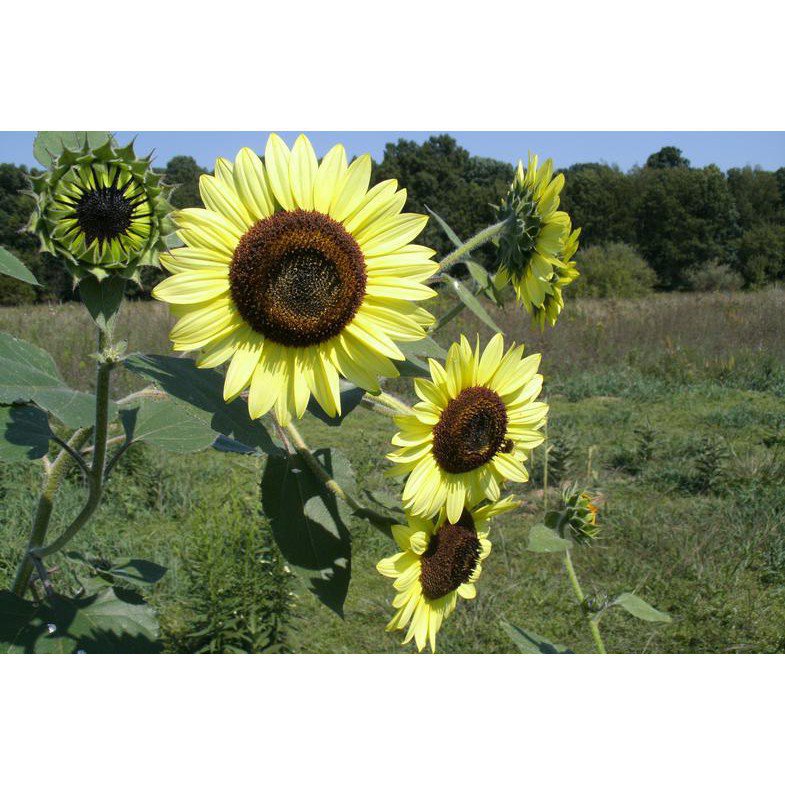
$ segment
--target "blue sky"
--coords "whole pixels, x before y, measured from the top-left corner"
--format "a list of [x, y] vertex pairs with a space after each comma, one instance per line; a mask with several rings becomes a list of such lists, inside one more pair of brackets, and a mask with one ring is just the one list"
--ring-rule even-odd
[[[785, 132], [506, 132], [450, 132], [470, 153], [514, 162], [530, 149], [542, 155], [553, 157], [557, 167], [565, 167], [577, 162], [600, 161], [618, 164], [623, 170], [644, 163], [649, 154], [666, 145], [678, 146], [695, 167], [715, 163], [724, 170], [737, 166], [758, 165], [765, 169], [775, 169], [785, 165]], [[260, 151], [268, 131], [237, 132], [163, 131], [117, 132], [118, 139], [123, 142], [137, 135], [139, 151], [145, 153], [154, 148], [156, 161], [160, 166], [177, 154], [191, 154], [203, 167], [212, 168], [214, 160], [219, 155], [232, 157], [239, 148], [246, 145]], [[363, 132], [307, 132], [320, 156], [338, 141], [343, 142], [350, 156], [369, 151], [376, 160], [381, 160], [385, 143], [402, 137], [422, 142], [435, 132], [379, 131]], [[33, 132], [0, 132], [0, 162], [35, 165], [32, 153]], [[283, 132], [282, 136], [290, 143], [298, 132]]]

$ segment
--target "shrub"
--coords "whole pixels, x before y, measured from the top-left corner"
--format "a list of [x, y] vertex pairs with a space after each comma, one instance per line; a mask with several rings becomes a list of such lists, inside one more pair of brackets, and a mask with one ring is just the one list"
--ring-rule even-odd
[[622, 298], [640, 297], [651, 292], [657, 280], [654, 272], [634, 248], [626, 243], [609, 243], [590, 247], [580, 252], [577, 262], [580, 276], [566, 291], [576, 296], [607, 298], [613, 297]]
[[771, 224], [762, 224], [746, 231], [741, 238], [739, 245], [738, 256], [741, 273], [749, 284], [753, 286], [759, 286], [785, 275], [785, 227]]
[[744, 283], [744, 279], [742, 275], [731, 267], [716, 260], [712, 260], [705, 265], [691, 269], [685, 275], [689, 288], [694, 291], [704, 292], [711, 291], [734, 291], [740, 289]]

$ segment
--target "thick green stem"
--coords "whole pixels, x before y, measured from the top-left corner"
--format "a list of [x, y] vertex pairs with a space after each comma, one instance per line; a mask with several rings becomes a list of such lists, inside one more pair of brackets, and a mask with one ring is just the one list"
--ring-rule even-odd
[[[13, 592], [23, 597], [28, 587], [34, 564], [29, 557], [30, 551], [42, 545], [47, 532], [53, 509], [55, 495], [73, 460], [68, 451], [62, 449], [53, 461], [48, 471], [45, 475], [35, 514], [32, 528], [27, 547], [18, 568], [12, 588]], [[79, 451], [89, 439], [92, 428], [81, 428], [74, 433], [67, 443], [72, 450]]]
[[382, 391], [377, 395], [372, 396], [373, 400], [394, 410], [398, 413], [407, 414], [412, 414], [412, 409], [407, 404], [391, 394], [383, 391]]
[[322, 466], [313, 454], [297, 428], [290, 422], [285, 428], [294, 449], [306, 463], [317, 478], [322, 482], [329, 492], [342, 500], [360, 517], [364, 518], [376, 528], [387, 536], [391, 536], [390, 526], [398, 522], [394, 519], [385, 517], [368, 508], [364, 507], [347, 492]]
[[588, 623], [598, 653], [603, 654], [607, 654], [605, 646], [599, 630], [599, 626], [586, 607], [584, 593], [581, 587], [576, 574], [569, 551], [564, 551], [564, 564], [574, 592], [580, 605], [582, 612]]
[[483, 229], [443, 258], [440, 263], [436, 275], [445, 272], [464, 257], [484, 244], [492, 240], [501, 234], [510, 219], [507, 218], [499, 222]]
[[[92, 516], [99, 504], [103, 493], [109, 421], [108, 413], [109, 405], [110, 378], [114, 363], [102, 357], [98, 362], [96, 385], [96, 416], [94, 434], [92, 460], [88, 477], [88, 497], [82, 509], [61, 535], [48, 545], [31, 548], [30, 552], [40, 559], [58, 551], [72, 539]], [[99, 332], [99, 355], [102, 355], [108, 344], [108, 336], [103, 332]]]

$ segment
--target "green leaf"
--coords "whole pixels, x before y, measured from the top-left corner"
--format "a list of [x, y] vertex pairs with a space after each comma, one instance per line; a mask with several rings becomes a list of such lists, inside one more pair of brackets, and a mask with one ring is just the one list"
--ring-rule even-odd
[[575, 653], [567, 647], [561, 644], [556, 644], [536, 634], [523, 629], [502, 620], [501, 626], [521, 653], [530, 654], [568, 654]]
[[34, 406], [26, 405], [13, 405], [9, 406], [0, 406], [0, 460], [9, 462], [39, 459], [47, 453], [50, 439], [54, 436], [51, 431], [46, 413]]
[[322, 408], [314, 397], [311, 397], [307, 407], [308, 411], [318, 419], [330, 426], [339, 426], [343, 421], [361, 402], [365, 394], [364, 390], [344, 380], [340, 380], [341, 414], [331, 418]]
[[447, 280], [466, 307], [470, 310], [482, 321], [488, 326], [497, 332], [504, 334], [486, 311], [478, 299], [471, 293], [467, 287], [457, 280], [449, 276], [445, 275], [445, 279]]
[[670, 623], [671, 619], [670, 615], [664, 612], [658, 610], [634, 594], [629, 592], [625, 592], [616, 597], [612, 604], [618, 605], [634, 616], [645, 621], [651, 622]]
[[83, 148], [86, 140], [91, 148], [99, 147], [106, 143], [112, 136], [107, 132], [99, 131], [42, 131], [37, 133], [33, 147], [33, 154], [37, 161], [47, 168], [52, 165], [54, 158], [58, 157], [66, 148], [73, 151], [77, 151]]
[[5, 248], [0, 247], [0, 273], [33, 285], [39, 286], [41, 285], [27, 267], [14, 255]]
[[528, 550], [534, 552], [543, 553], [564, 552], [572, 547], [572, 542], [559, 536], [558, 533], [542, 524], [536, 524], [531, 529], [529, 533]]
[[246, 404], [241, 398], [228, 403], [223, 400], [223, 378], [217, 371], [210, 369], [198, 369], [192, 359], [155, 355], [136, 354], [126, 358], [123, 363], [131, 371], [155, 383], [157, 387], [172, 396], [172, 400], [200, 421], [219, 433], [254, 450], [260, 450], [268, 454], [278, 454], [282, 451], [272, 440], [264, 425], [258, 420], [250, 420]]
[[[426, 209], [437, 222], [450, 240], [456, 247], [460, 247], [464, 243], [454, 231], [445, 220], [425, 204]], [[467, 254], [464, 259], [469, 258]]]
[[69, 551], [65, 555], [69, 558], [87, 565], [93, 570], [103, 576], [107, 576], [111, 579], [117, 578], [134, 583], [152, 585], [161, 580], [167, 572], [167, 568], [159, 564], [148, 560], [132, 558], [119, 558], [113, 563], [108, 563], [101, 559], [91, 559], [76, 551]]
[[192, 409], [176, 403], [172, 400], [143, 399], [137, 407], [121, 410], [120, 417], [128, 442], [146, 442], [171, 452], [180, 453], [196, 452], [211, 447], [216, 437], [216, 433], [211, 427], [193, 413]]
[[[76, 391], [68, 387], [61, 377], [53, 359], [46, 351], [27, 342], [0, 332], [0, 404], [31, 401], [50, 412], [68, 427], [75, 428], [91, 424], [95, 415], [95, 398], [92, 394]], [[117, 411], [116, 406], [110, 403], [110, 417], [115, 418]]]
[[401, 377], [415, 378], [424, 377], [429, 377], [430, 373], [429, 367], [417, 358], [413, 356], [402, 361], [396, 360], [391, 361], [396, 367]]
[[95, 322], [102, 330], [106, 330], [113, 326], [122, 303], [127, 279], [117, 276], [110, 276], [99, 281], [92, 275], [81, 280], [79, 284], [79, 291], [82, 301]]
[[401, 347], [406, 357], [444, 359], [448, 356], [446, 350], [439, 345], [433, 338], [428, 336], [418, 341], [402, 344]]
[[153, 609], [136, 592], [112, 587], [108, 587], [98, 593], [86, 597], [70, 598], [55, 596], [39, 603], [24, 600], [9, 591], [0, 592], [0, 653], [70, 653], [82, 651], [89, 653], [156, 653], [162, 649], [158, 639], [158, 626]]
[[[351, 561], [351, 544], [349, 532], [341, 517], [348, 514], [347, 506], [335, 497], [313, 473], [301, 456], [288, 456], [279, 454], [268, 457], [261, 483], [262, 503], [263, 511], [270, 521], [274, 537], [283, 555], [295, 574], [322, 603], [341, 616], [350, 579]], [[333, 455], [330, 450], [319, 450], [313, 455], [333, 477]]]

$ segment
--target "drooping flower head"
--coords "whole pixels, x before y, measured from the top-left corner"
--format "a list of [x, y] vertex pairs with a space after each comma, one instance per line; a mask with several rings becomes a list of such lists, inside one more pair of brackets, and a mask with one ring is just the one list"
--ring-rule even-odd
[[436, 651], [436, 636], [443, 622], [455, 609], [458, 598], [471, 599], [476, 596], [476, 585], [482, 570], [482, 561], [490, 554], [489, 523], [491, 518], [515, 508], [518, 502], [511, 496], [494, 503], [486, 503], [471, 510], [465, 508], [455, 524], [447, 523], [444, 509], [436, 520], [407, 515], [407, 524], [392, 526], [392, 532], [400, 552], [379, 562], [376, 567], [382, 575], [394, 579], [394, 587], [397, 593], [392, 604], [397, 610], [387, 627], [388, 631], [408, 628], [403, 644], [414, 639], [420, 652], [429, 642], [432, 651]]
[[42, 249], [61, 259], [77, 281], [91, 274], [100, 280], [112, 274], [137, 279], [139, 266], [157, 263], [158, 253], [166, 249], [165, 236], [174, 229], [168, 218], [171, 207], [166, 200], [172, 187], [162, 183], [162, 175], [152, 172], [150, 156], [138, 159], [131, 144], [119, 149], [111, 139], [93, 150], [87, 141], [79, 151], [66, 148], [53, 161], [49, 171], [31, 178], [36, 205], [28, 228], [39, 236]]
[[577, 249], [580, 230], [573, 231], [570, 218], [566, 212], [559, 210], [560, 194], [564, 185], [564, 175], [553, 176], [553, 161], [549, 159], [540, 167], [537, 156], [530, 154], [527, 169], [520, 162], [508, 193], [496, 210], [498, 220], [508, 219], [509, 223], [498, 240], [498, 254], [499, 268], [495, 280], [496, 288], [502, 288], [509, 282], [516, 293], [516, 297], [539, 324], [554, 323], [562, 306], [561, 288], [579, 275], [570, 259]]
[[400, 430], [391, 441], [398, 449], [387, 456], [398, 465], [390, 473], [408, 476], [402, 495], [404, 507], [413, 515], [431, 519], [445, 504], [447, 518], [451, 524], [459, 520], [465, 506], [474, 506], [483, 499], [498, 500], [503, 481], [526, 482], [529, 477], [524, 465], [530, 451], [544, 441], [540, 430], [545, 423], [548, 405], [536, 400], [542, 388], [542, 376], [537, 373], [540, 354], [523, 357], [523, 346], [512, 345], [504, 354], [502, 335], [496, 334], [481, 354], [478, 340], [474, 351], [465, 336], [449, 350], [445, 367], [430, 359], [431, 379], [416, 379], [413, 386], [420, 401], [414, 405], [412, 413], [395, 416]]
[[233, 163], [218, 158], [214, 176], [201, 176], [200, 189], [206, 209], [190, 208], [173, 214], [185, 247], [172, 250], [161, 262], [173, 275], [157, 286], [152, 295], [171, 304], [178, 320], [170, 335], [176, 351], [198, 351], [200, 367], [214, 367], [229, 361], [223, 394], [228, 401], [248, 388], [249, 415], [256, 419], [272, 409], [282, 424], [302, 415], [312, 394], [328, 415], [340, 414], [339, 374], [367, 391], [379, 392], [379, 378], [399, 375], [392, 361], [405, 359], [397, 344], [421, 339], [434, 318], [416, 303], [436, 294], [423, 283], [436, 269], [430, 249], [411, 243], [428, 222], [425, 216], [401, 212], [407, 196], [392, 179], [368, 189], [372, 160], [365, 154], [348, 165], [343, 145], [335, 145], [319, 163], [309, 140], [301, 134], [291, 150], [273, 133], [267, 141], [264, 162], [248, 147], [241, 150]]

